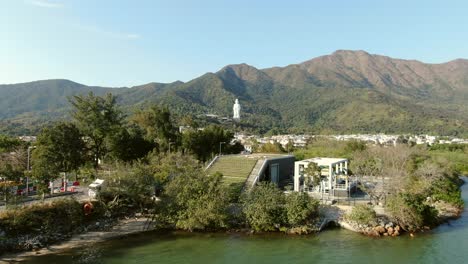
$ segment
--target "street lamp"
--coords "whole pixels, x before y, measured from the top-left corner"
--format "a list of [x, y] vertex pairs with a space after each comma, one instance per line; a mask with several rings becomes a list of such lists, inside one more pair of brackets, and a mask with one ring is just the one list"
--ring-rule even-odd
[[27, 166], [28, 176], [26, 176], [26, 196], [29, 196], [29, 177], [28, 177], [31, 170], [30, 162], [31, 150], [36, 148], [36, 146], [29, 146], [27, 150]]
[[220, 142], [219, 145], [219, 155], [220, 157], [222, 153], [221, 149], [222, 151], [222, 144], [225, 144], [227, 142]]

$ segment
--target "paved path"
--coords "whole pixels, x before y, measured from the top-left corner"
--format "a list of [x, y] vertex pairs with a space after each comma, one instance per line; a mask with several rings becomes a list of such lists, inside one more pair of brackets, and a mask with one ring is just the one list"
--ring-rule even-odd
[[[78, 187], [76, 191], [76, 192], [70, 194], [57, 196], [51, 197], [47, 197], [46, 195], [44, 202], [51, 202], [55, 200], [58, 200], [66, 198], [73, 198], [78, 200], [79, 201], [84, 201], [89, 200], [88, 192], [88, 188], [86, 187]], [[37, 203], [41, 203], [42, 201], [41, 199], [33, 200], [26, 201], [18, 205], [28, 205]], [[5, 209], [5, 205], [0, 205], [0, 210], [4, 210]]]

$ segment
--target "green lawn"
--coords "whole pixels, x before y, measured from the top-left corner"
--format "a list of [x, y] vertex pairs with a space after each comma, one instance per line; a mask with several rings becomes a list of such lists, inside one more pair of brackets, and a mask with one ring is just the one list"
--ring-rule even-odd
[[256, 163], [257, 159], [253, 158], [249, 158], [241, 156], [222, 156], [217, 160], [207, 172], [209, 174], [213, 174], [217, 172], [222, 173], [223, 177], [223, 183], [228, 186], [229, 186], [234, 195], [239, 194], [246, 180], [250, 174]]

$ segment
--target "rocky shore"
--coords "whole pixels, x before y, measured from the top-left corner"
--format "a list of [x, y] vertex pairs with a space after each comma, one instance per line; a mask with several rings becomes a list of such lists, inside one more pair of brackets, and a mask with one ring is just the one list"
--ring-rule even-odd
[[[54, 232], [47, 232], [32, 236], [22, 236], [0, 240], [0, 248], [6, 252], [21, 252], [15, 254], [3, 255], [0, 264], [22, 261], [32, 256], [42, 254], [51, 254], [72, 248], [82, 247], [88, 244], [137, 233], [144, 232], [146, 225], [148, 219], [139, 214], [132, 217], [127, 217], [119, 220], [110, 218], [98, 220], [87, 225], [78, 227], [74, 232], [65, 234]], [[352, 207], [346, 206], [325, 206], [321, 208], [321, 217], [311, 225], [293, 228], [283, 231], [288, 234], [295, 235], [301, 235], [319, 232], [324, 229], [330, 223], [334, 223], [343, 228], [369, 236], [374, 237], [394, 237], [402, 235], [405, 232], [402, 227], [392, 222], [386, 217], [382, 215], [378, 217], [376, 223], [367, 225], [349, 221], [345, 217], [346, 213], [350, 211]], [[449, 208], [445, 205], [439, 205], [439, 209], [445, 208], [445, 210], [440, 210], [440, 217], [441, 221], [457, 218], [460, 214], [460, 208]], [[227, 232], [254, 233], [249, 229], [235, 229]], [[151, 225], [150, 229], [154, 229]]]
[[354, 222], [350, 222], [343, 219], [337, 222], [343, 228], [356, 232], [361, 233], [365, 235], [374, 237], [387, 236], [391, 236], [393, 237], [401, 235], [404, 231], [400, 226], [394, 223], [383, 218], [380, 218], [378, 223], [373, 225], [369, 225], [359, 224]]

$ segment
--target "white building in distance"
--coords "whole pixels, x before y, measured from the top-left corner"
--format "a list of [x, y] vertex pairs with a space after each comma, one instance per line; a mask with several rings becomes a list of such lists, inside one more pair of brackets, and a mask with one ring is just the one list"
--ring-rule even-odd
[[233, 107], [233, 119], [236, 120], [240, 120], [240, 116], [241, 106], [238, 99], [236, 99], [234, 104]]

